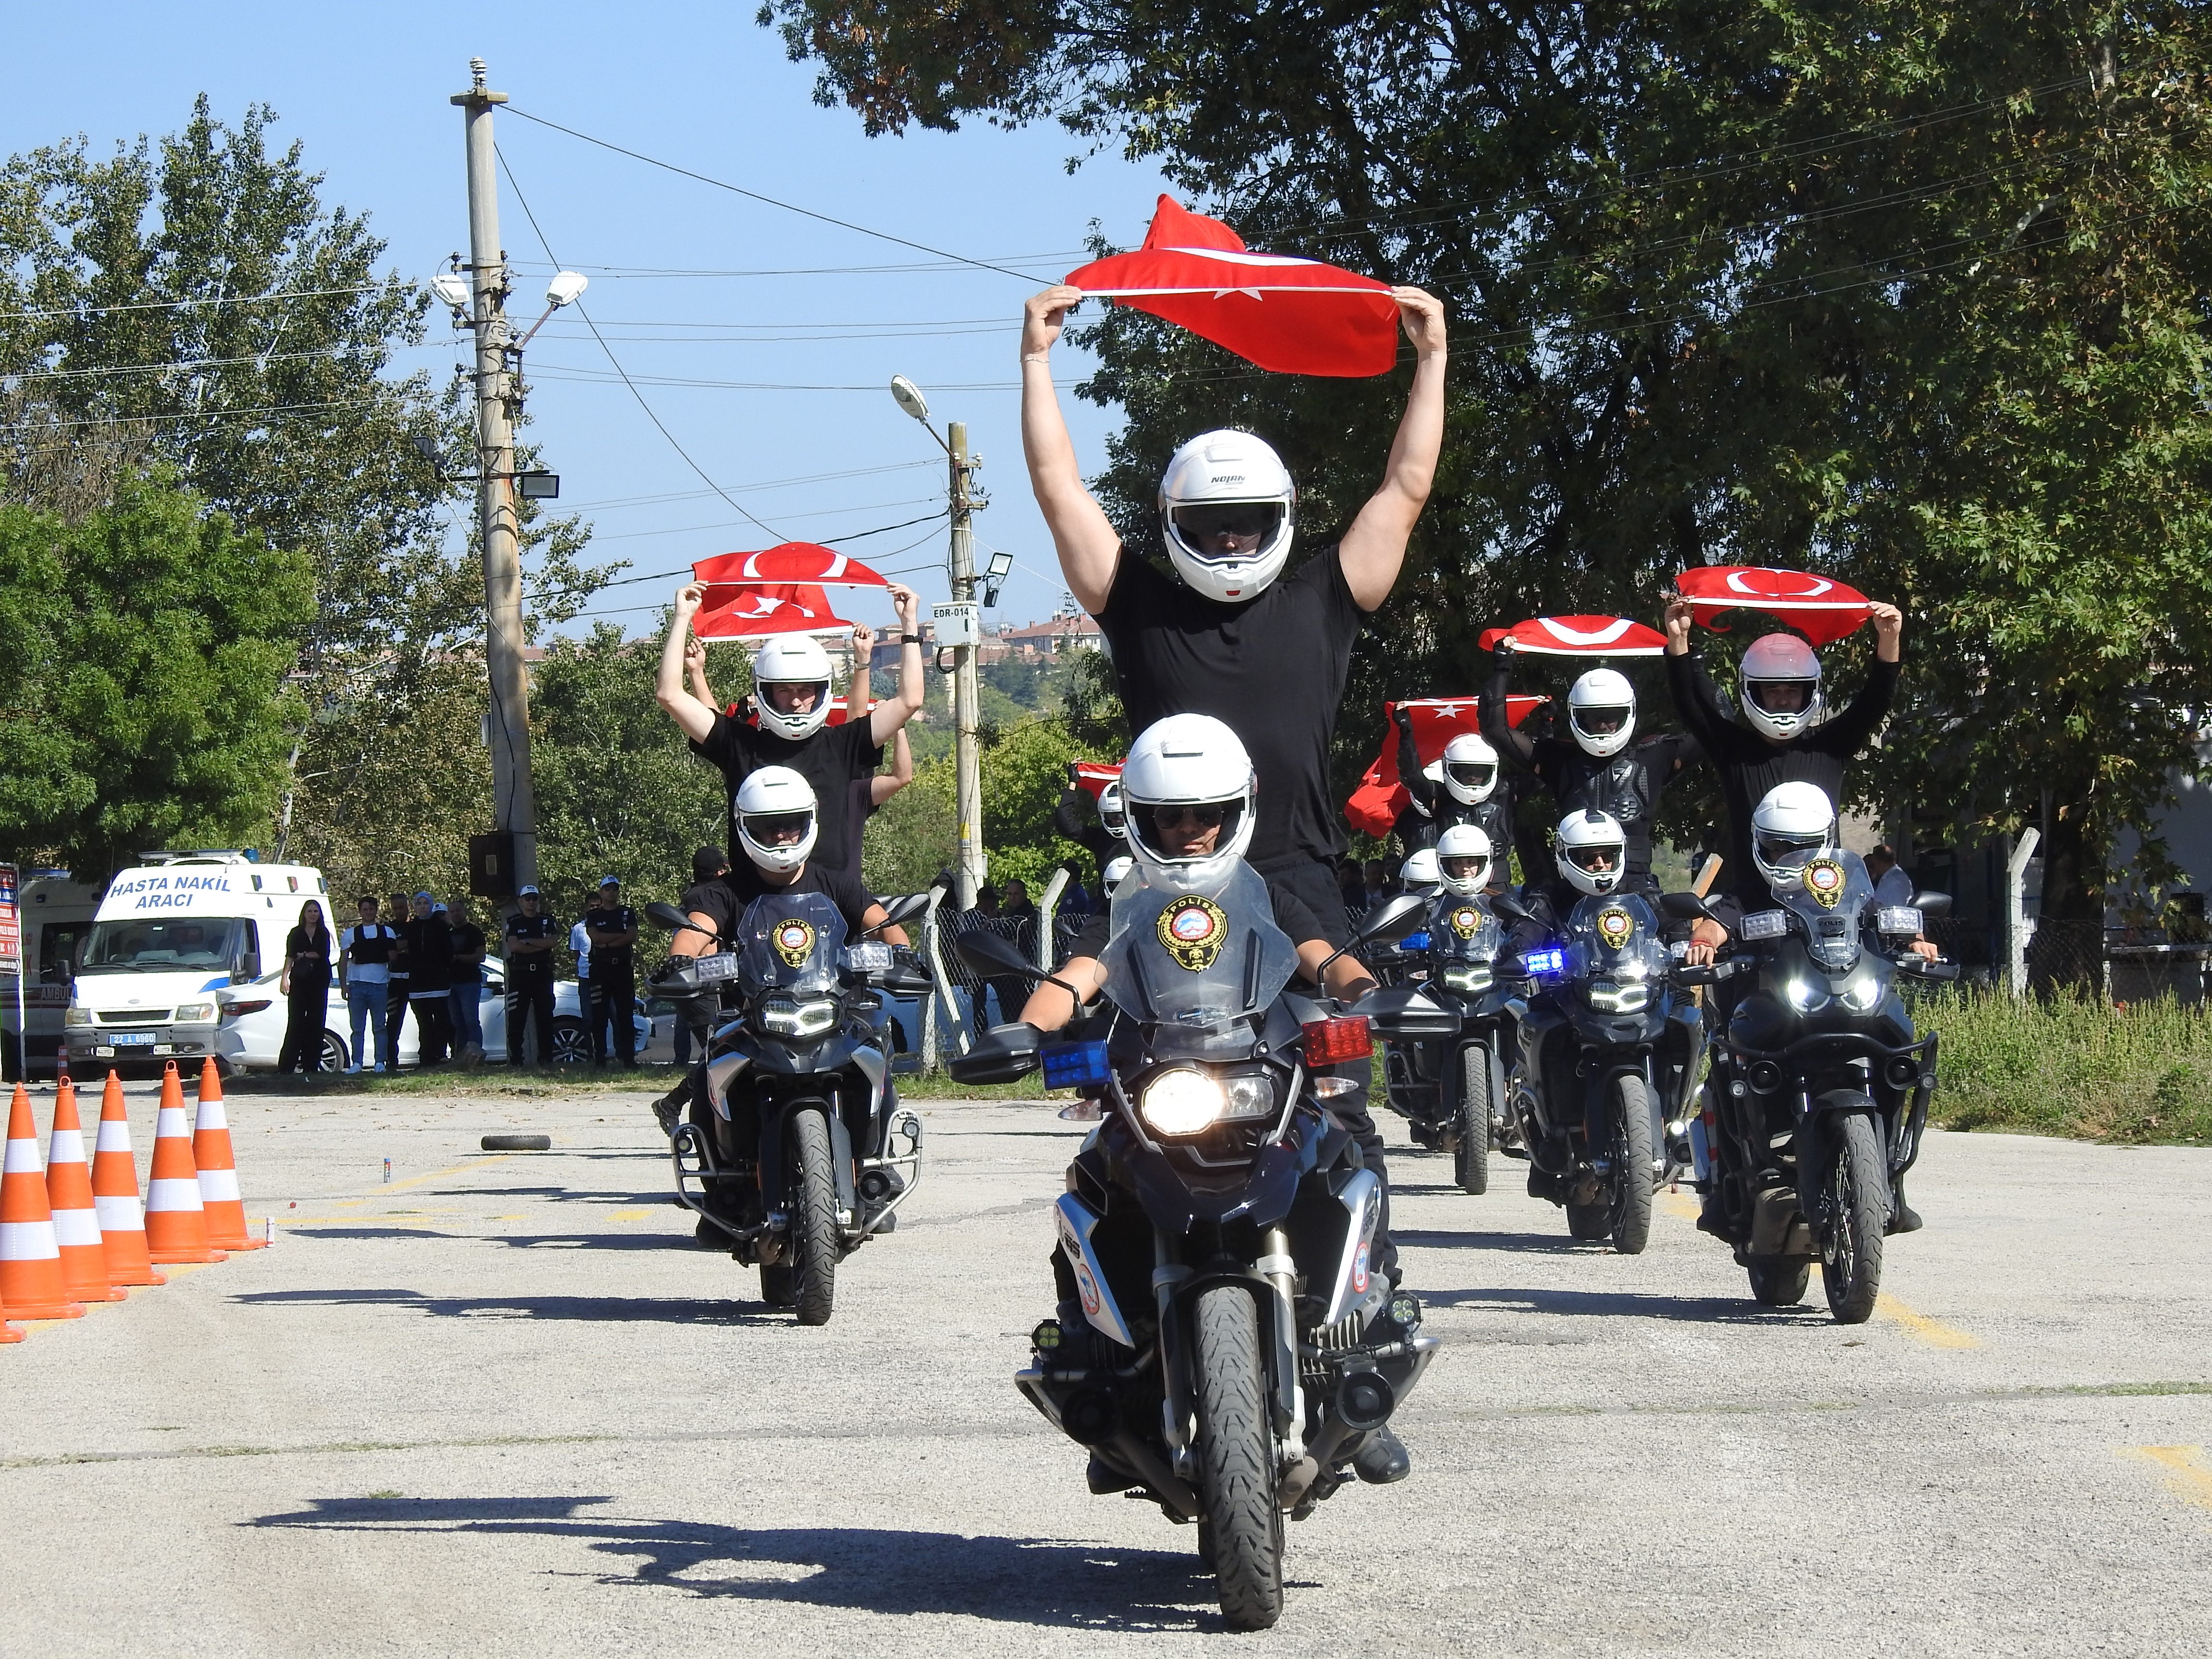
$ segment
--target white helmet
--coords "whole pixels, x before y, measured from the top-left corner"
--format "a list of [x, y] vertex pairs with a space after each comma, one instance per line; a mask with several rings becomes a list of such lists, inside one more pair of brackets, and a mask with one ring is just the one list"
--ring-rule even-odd
[[1627, 677], [1613, 669], [1599, 668], [1584, 672], [1571, 686], [1568, 697], [1569, 725], [1575, 740], [1588, 753], [1598, 758], [1611, 757], [1626, 745], [1634, 732], [1637, 698]]
[[1795, 635], [1777, 633], [1762, 637], [1746, 649], [1740, 671], [1740, 702], [1751, 723], [1770, 738], [1785, 742], [1802, 733], [1817, 720], [1820, 703], [1821, 665], [1810, 646]]
[[1820, 857], [1833, 857], [1837, 817], [1835, 808], [1824, 791], [1810, 782], [1796, 781], [1778, 784], [1762, 799], [1753, 815], [1752, 836], [1753, 862], [1771, 887], [1784, 892], [1800, 885], [1805, 866]]
[[763, 870], [781, 874], [803, 865], [816, 842], [818, 823], [816, 793], [804, 776], [789, 768], [769, 765], [750, 773], [738, 788], [732, 811], [736, 836], [751, 862]]
[[[1225, 428], [1203, 434], [1185, 443], [1171, 459], [1159, 489], [1159, 508], [1166, 548], [1176, 569], [1190, 587], [1219, 602], [1242, 602], [1255, 598], [1279, 575], [1290, 551], [1294, 534], [1295, 487], [1279, 455], [1267, 442], [1249, 433]], [[1233, 551], [1209, 551], [1207, 539], [1225, 531], [1252, 544]]]
[[1110, 897], [1133, 868], [1134, 861], [1129, 855], [1124, 854], [1114, 858], [1106, 864], [1102, 872], [1102, 886], [1105, 896]]
[[1498, 767], [1498, 751], [1480, 735], [1464, 732], [1451, 738], [1442, 757], [1443, 781], [1453, 798], [1466, 805], [1478, 805], [1488, 799], [1495, 789]]
[[1097, 808], [1102, 824], [1109, 834], [1119, 839], [1126, 839], [1126, 811], [1121, 783], [1117, 779], [1107, 783], [1101, 791], [1097, 802]]
[[1443, 886], [1457, 896], [1472, 898], [1480, 894], [1489, 883], [1493, 850], [1489, 837], [1480, 827], [1468, 823], [1449, 826], [1439, 837], [1435, 851], [1439, 865], [1439, 878]]
[[1433, 896], [1443, 886], [1437, 853], [1433, 848], [1422, 848], [1415, 850], [1403, 863], [1400, 872], [1401, 883], [1407, 890], [1422, 897]]
[[1610, 816], [1595, 810], [1569, 814], [1560, 821], [1556, 833], [1555, 859], [1560, 874], [1583, 892], [1599, 896], [1616, 890], [1625, 873], [1626, 836], [1620, 824]]
[[[822, 728], [830, 713], [832, 669], [828, 653], [818, 641], [805, 634], [787, 634], [771, 636], [760, 650], [754, 665], [755, 702], [763, 727], [793, 740], [806, 738]], [[774, 684], [793, 684], [810, 688], [815, 692], [811, 708], [801, 713], [788, 713], [777, 709], [768, 689]]]
[[[1248, 752], [1232, 729], [1215, 717], [1182, 713], [1156, 722], [1138, 737], [1120, 777], [1125, 795], [1128, 845], [1149, 885], [1185, 893], [1214, 890], [1224, 881], [1248, 847], [1254, 831], [1255, 775]], [[1210, 852], [1173, 852], [1159, 825], [1160, 808], [1195, 808], [1202, 826], [1209, 815], [1219, 830]]]

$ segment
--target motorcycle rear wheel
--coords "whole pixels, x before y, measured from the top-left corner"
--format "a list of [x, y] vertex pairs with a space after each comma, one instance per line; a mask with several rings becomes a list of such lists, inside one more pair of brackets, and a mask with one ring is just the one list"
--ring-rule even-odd
[[1889, 1193], [1880, 1139], [1870, 1115], [1855, 1112], [1831, 1118], [1829, 1161], [1823, 1176], [1820, 1234], [1825, 1291], [1832, 1316], [1841, 1323], [1856, 1324], [1869, 1320], [1878, 1298]]
[[1458, 1139], [1455, 1153], [1455, 1174], [1458, 1185], [1468, 1194], [1479, 1195], [1486, 1193], [1491, 1135], [1492, 1100], [1488, 1051], [1478, 1044], [1469, 1044], [1458, 1051], [1461, 1085], [1456, 1121]]
[[1251, 1293], [1236, 1285], [1218, 1285], [1200, 1292], [1193, 1316], [1202, 1518], [1224, 1620], [1234, 1630], [1258, 1630], [1273, 1626], [1282, 1613], [1283, 1516], [1276, 1498], [1272, 1436], [1255, 1306]]
[[832, 1314], [838, 1241], [836, 1185], [828, 1125], [820, 1112], [805, 1109], [792, 1115], [788, 1128], [792, 1167], [797, 1178], [791, 1213], [793, 1301], [800, 1325], [817, 1326], [827, 1323]]
[[1608, 1227], [1619, 1254], [1641, 1254], [1649, 1242], [1653, 1200], [1651, 1113], [1646, 1085], [1643, 1078], [1624, 1073], [1614, 1078], [1608, 1090], [1613, 1127], [1612, 1194]]

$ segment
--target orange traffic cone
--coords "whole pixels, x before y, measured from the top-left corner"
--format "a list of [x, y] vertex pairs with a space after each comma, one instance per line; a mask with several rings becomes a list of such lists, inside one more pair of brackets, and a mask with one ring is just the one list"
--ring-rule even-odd
[[221, 1261], [226, 1253], [210, 1246], [176, 1066], [173, 1060], [165, 1065], [145, 1217], [150, 1261], [162, 1264]]
[[230, 1251], [264, 1249], [266, 1242], [248, 1237], [218, 1069], [211, 1055], [204, 1060], [198, 1087], [198, 1100], [192, 1148], [210, 1244]]
[[124, 1301], [127, 1293], [113, 1286], [106, 1273], [105, 1252], [86, 1158], [73, 1082], [65, 1074], [58, 1084], [46, 1180], [64, 1280], [70, 1295], [87, 1303]]
[[153, 1267], [148, 1252], [143, 1206], [141, 1201], [124, 1093], [118, 1073], [110, 1069], [105, 1087], [98, 1135], [91, 1171], [92, 1190], [102, 1238], [107, 1278], [114, 1285], [161, 1285], [167, 1278]]
[[57, 1319], [81, 1317], [87, 1310], [70, 1298], [64, 1281], [31, 1107], [26, 1090], [18, 1083], [12, 1100], [3, 1168], [0, 1166], [0, 1298], [9, 1318]]

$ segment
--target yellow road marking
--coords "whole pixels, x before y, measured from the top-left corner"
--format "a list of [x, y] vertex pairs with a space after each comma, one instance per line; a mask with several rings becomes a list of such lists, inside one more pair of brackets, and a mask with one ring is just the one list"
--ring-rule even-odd
[[1672, 1190], [1664, 1190], [1659, 1195], [1662, 1205], [1668, 1213], [1680, 1219], [1694, 1222], [1701, 1212], [1701, 1206], [1697, 1199], [1689, 1194]]
[[[393, 1182], [380, 1188], [378, 1195], [405, 1189], [424, 1182], [438, 1180], [511, 1158], [513, 1153], [499, 1153], [443, 1170]], [[359, 1200], [355, 1202], [364, 1202], [368, 1200]]]
[[2212, 1470], [2203, 1466], [2203, 1447], [2194, 1445], [2148, 1446], [2124, 1449], [2124, 1455], [2151, 1462], [2164, 1472], [2166, 1485], [2175, 1496], [2191, 1505], [2212, 1510]]
[[612, 1212], [610, 1218], [616, 1221], [634, 1221], [649, 1218], [656, 1212], [650, 1208], [633, 1208]]

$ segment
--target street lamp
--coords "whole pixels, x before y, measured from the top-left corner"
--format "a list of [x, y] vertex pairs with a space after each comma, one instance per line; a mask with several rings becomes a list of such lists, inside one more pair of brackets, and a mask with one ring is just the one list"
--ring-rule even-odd
[[547, 305], [545, 310], [513, 349], [518, 351], [524, 348], [555, 312], [572, 303], [580, 296], [588, 285], [588, 279], [579, 272], [563, 270], [556, 273], [549, 285], [546, 295]]

